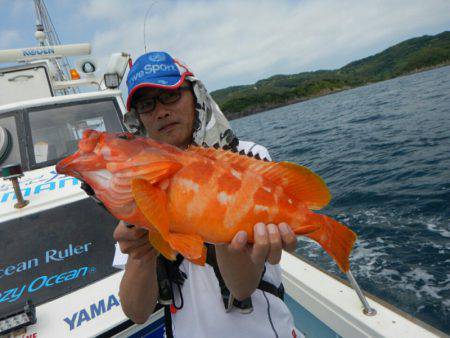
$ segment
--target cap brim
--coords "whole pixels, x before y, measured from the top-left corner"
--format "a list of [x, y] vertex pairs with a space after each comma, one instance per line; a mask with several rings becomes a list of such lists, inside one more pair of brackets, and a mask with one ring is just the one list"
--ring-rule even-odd
[[184, 72], [181, 76], [171, 77], [164, 77], [158, 78], [156, 82], [148, 81], [144, 81], [137, 85], [135, 85], [128, 95], [126, 103], [126, 109], [130, 112], [132, 99], [137, 90], [144, 88], [152, 88], [171, 89], [175, 89], [179, 88], [184, 81], [187, 75], [188, 76], [193, 74], [189, 72]]

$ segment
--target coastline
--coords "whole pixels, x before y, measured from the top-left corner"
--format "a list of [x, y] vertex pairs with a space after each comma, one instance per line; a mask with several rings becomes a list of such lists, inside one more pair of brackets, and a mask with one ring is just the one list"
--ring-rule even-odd
[[386, 81], [396, 78], [410, 75], [431, 70], [440, 68], [450, 66], [450, 60], [446, 61], [436, 65], [423, 67], [414, 70], [403, 74], [379, 81], [369, 81], [363, 84], [355, 86], [346, 86], [338, 88], [332, 89], [326, 89], [322, 90], [315, 94], [305, 97], [293, 99], [287, 101], [253, 107], [249, 109], [246, 109], [240, 112], [228, 113], [223, 112], [229, 120], [237, 119], [259, 113], [265, 111], [282, 107], [306, 101], [316, 98], [337, 93], [351, 89], [362, 87], [368, 85], [375, 83]]

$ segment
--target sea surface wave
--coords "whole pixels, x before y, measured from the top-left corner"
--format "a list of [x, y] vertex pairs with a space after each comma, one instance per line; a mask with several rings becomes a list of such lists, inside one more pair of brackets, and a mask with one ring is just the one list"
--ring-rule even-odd
[[[362, 288], [445, 332], [450, 334], [450, 66], [385, 81], [279, 108], [232, 121], [232, 125], [239, 138], [256, 142], [266, 146], [274, 159], [291, 161], [307, 166], [324, 178], [333, 196], [331, 203], [323, 212], [350, 226], [359, 236], [351, 258], [352, 270]], [[311, 240], [301, 239], [296, 253], [343, 278], [333, 261]]]

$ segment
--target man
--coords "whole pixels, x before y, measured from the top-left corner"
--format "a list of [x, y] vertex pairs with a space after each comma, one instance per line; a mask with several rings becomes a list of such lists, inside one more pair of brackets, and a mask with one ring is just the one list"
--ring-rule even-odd
[[[257, 223], [254, 228], [254, 245], [247, 245], [247, 233], [243, 231], [237, 233], [230, 244], [211, 246], [207, 249], [214, 252], [215, 260], [213, 265], [198, 266], [184, 259], [179, 268], [187, 278], [174, 297], [174, 303], [183, 305], [172, 316], [174, 335], [178, 337], [291, 337], [294, 327], [291, 315], [281, 299], [259, 287], [261, 280], [278, 288], [281, 284], [280, 262], [282, 249], [294, 250], [297, 242], [295, 236], [286, 223], [280, 225]], [[184, 149], [193, 144], [234, 150], [263, 159], [271, 160], [266, 149], [253, 143], [238, 141], [231, 129], [228, 122], [201, 82], [196, 79], [187, 67], [164, 52], [151, 52], [138, 58], [130, 71], [127, 81], [128, 91], [126, 125], [135, 132]], [[123, 254], [129, 254], [119, 293], [123, 310], [128, 317], [137, 323], [144, 323], [151, 314], [158, 300], [157, 254], [148, 241], [147, 230], [135, 227], [131, 228], [121, 221], [113, 234]], [[245, 314], [232, 306], [233, 300], [226, 309], [220, 292], [225, 288], [238, 302], [251, 299], [253, 312]]]

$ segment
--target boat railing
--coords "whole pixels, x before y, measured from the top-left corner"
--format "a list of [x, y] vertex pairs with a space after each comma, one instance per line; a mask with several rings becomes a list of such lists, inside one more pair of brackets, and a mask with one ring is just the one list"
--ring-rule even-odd
[[[439, 337], [446, 336], [444, 333], [395, 307], [391, 304], [361, 290], [351, 272], [347, 274], [348, 281], [328, 272], [323, 269], [299, 256], [284, 252], [280, 264], [282, 269], [283, 283], [287, 294], [295, 303], [298, 308], [299, 322], [296, 321], [296, 327], [307, 334], [312, 327], [304, 321], [315, 317], [315, 322], [320, 322], [333, 332], [343, 337]], [[301, 317], [308, 312], [312, 317]], [[355, 298], [355, 289], [358, 294]]]

